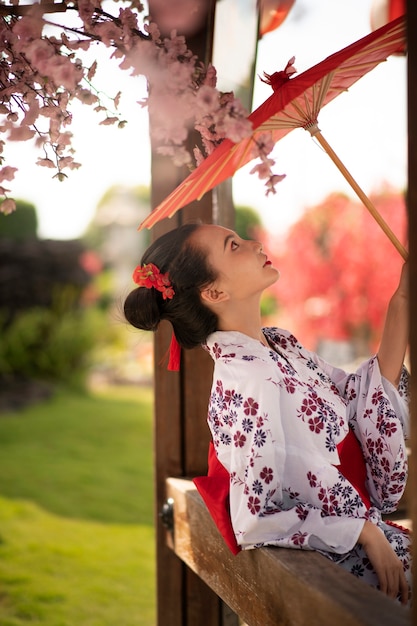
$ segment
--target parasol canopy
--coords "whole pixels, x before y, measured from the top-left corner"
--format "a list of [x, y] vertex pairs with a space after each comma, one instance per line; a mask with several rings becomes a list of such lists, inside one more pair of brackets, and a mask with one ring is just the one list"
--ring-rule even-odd
[[176, 188], [140, 224], [139, 229], [150, 228], [162, 219], [173, 216], [178, 210], [194, 200], [199, 200], [205, 193], [230, 177], [240, 168], [258, 156], [255, 140], [263, 133], [270, 131], [274, 144], [295, 128], [305, 128], [317, 139], [403, 257], [407, 259], [407, 252], [324, 138], [318, 126], [318, 115], [322, 107], [339, 95], [392, 54], [403, 48], [406, 40], [406, 16], [401, 16], [325, 59], [292, 79], [284, 72], [277, 72], [269, 77], [274, 93], [247, 118], [252, 122], [253, 133], [236, 144], [226, 139]]

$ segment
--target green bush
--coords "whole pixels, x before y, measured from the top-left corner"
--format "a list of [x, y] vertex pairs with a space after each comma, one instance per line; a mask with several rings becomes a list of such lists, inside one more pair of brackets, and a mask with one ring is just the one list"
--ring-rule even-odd
[[5, 310], [0, 316], [0, 330], [2, 337], [0, 345], [0, 379], [24, 378], [54, 382], [60, 382], [77, 387], [82, 386], [91, 363], [92, 354], [96, 346], [111, 339], [105, 313], [92, 308], [77, 310], [69, 310], [64, 313], [45, 308], [39, 307], [20, 312], [8, 325], [5, 321], [7, 318]]
[[27, 238], [36, 238], [37, 236], [38, 220], [35, 206], [31, 203], [24, 200], [16, 200], [16, 211], [8, 215], [0, 214], [0, 238], [7, 238], [15, 240], [23, 240]]

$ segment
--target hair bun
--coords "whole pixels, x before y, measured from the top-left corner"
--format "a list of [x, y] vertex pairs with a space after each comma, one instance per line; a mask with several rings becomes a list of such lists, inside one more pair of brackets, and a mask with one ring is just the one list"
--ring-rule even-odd
[[135, 327], [142, 330], [155, 331], [162, 319], [160, 307], [160, 303], [162, 300], [161, 294], [157, 291], [153, 289], [149, 289], [142, 287], [138, 287], [129, 293], [124, 303], [124, 313], [128, 322]]

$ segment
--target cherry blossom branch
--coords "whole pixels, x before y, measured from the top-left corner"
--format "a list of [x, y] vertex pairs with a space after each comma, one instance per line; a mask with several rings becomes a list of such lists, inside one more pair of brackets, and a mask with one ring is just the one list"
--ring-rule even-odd
[[[117, 60], [121, 70], [129, 71], [132, 76], [145, 75], [148, 85], [148, 94], [140, 104], [148, 107], [152, 140], [158, 151], [171, 157], [177, 165], [187, 164], [191, 168], [209, 154], [226, 138], [236, 142], [251, 135], [252, 127], [246, 110], [232, 92], [222, 93], [216, 87], [216, 69], [210, 65], [206, 68], [188, 48], [184, 37], [173, 31], [168, 37], [162, 37], [156, 24], [143, 17], [144, 7], [139, 0], [124, 2], [117, 15], [112, 15], [103, 9], [100, 0], [81, 0], [77, 2], [45, 2], [21, 5], [17, 2], [0, 8], [0, 165], [0, 194], [7, 199], [0, 205], [0, 211], [10, 212], [14, 205], [2, 183], [13, 179], [16, 169], [6, 165], [2, 154], [6, 141], [33, 141], [43, 154], [36, 164], [56, 170], [55, 177], [62, 181], [67, 176], [64, 170], [81, 167], [73, 158], [72, 135], [69, 129], [72, 121], [71, 104], [76, 99], [105, 115], [100, 125], [118, 124], [122, 128], [126, 123], [118, 112], [120, 93], [109, 99], [113, 104], [114, 112], [104, 105], [99, 91], [94, 88], [93, 81], [97, 66], [96, 61], [88, 68], [82, 58], [94, 41], [112, 49], [112, 58]], [[274, 192], [274, 186], [282, 177], [274, 176], [271, 169], [274, 162], [267, 157], [270, 146], [265, 140], [254, 144], [255, 156], [260, 156], [261, 162], [251, 170], [266, 181], [267, 193]], [[68, 10], [77, 11], [81, 26], [67, 25], [44, 16], [59, 12], [61, 16]], [[194, 127], [201, 134], [201, 148], [194, 149], [194, 159], [185, 146], [189, 133]], [[46, 27], [54, 33], [46, 34]], [[139, 16], [144, 23], [139, 27]]]

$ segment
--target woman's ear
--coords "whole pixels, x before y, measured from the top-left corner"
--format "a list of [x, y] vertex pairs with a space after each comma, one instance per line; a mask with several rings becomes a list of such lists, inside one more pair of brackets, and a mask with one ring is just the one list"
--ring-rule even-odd
[[228, 294], [224, 291], [217, 290], [213, 285], [205, 289], [200, 292], [203, 303], [204, 302], [207, 304], [215, 305], [225, 301], [229, 298]]

